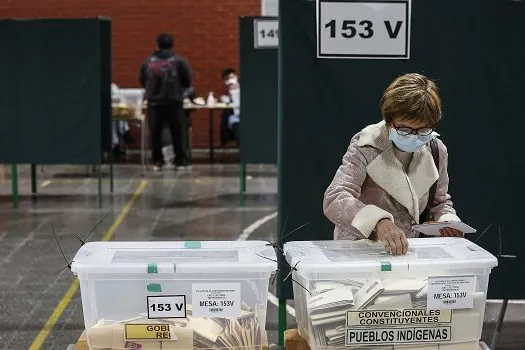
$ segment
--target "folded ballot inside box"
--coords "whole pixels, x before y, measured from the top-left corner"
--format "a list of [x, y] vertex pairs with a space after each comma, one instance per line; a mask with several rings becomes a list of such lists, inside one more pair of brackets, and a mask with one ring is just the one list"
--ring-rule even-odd
[[96, 242], [86, 244], [77, 252], [71, 270], [79, 276], [87, 339], [90, 349], [187, 349], [191, 348], [210, 349], [229, 348], [260, 349], [263, 343], [269, 280], [277, 268], [275, 251], [264, 242], [259, 241], [229, 242], [214, 241], [210, 242]]
[[295, 267], [293, 274], [294, 295], [299, 332], [308, 342], [312, 349], [331, 348], [380, 349], [456, 349], [476, 349], [475, 345], [481, 335], [489, 277], [492, 268], [497, 266], [497, 259], [482, 248], [467, 240], [460, 238], [422, 238], [409, 240], [409, 250], [406, 255], [394, 256], [387, 254], [382, 246], [369, 241], [344, 241], [290, 242], [284, 245], [284, 253], [289, 264]]

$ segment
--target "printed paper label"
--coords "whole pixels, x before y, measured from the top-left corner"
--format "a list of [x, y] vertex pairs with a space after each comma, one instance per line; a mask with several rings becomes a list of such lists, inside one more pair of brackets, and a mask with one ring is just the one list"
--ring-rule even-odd
[[432, 325], [444, 323], [451, 323], [452, 317], [452, 310], [403, 309], [392, 309], [388, 310], [355, 310], [347, 312], [347, 327], [364, 326], [392, 326], [425, 325]]
[[239, 317], [241, 313], [240, 283], [205, 283], [203, 284], [192, 284], [192, 315], [196, 317]]
[[475, 287], [475, 276], [454, 276], [450, 277], [428, 277], [427, 309], [469, 309], [473, 308], [473, 298]]
[[[126, 341], [154, 340], [176, 340], [170, 327], [170, 324], [125, 324], [125, 337]], [[140, 347], [132, 347], [136, 345], [141, 346], [140, 344], [133, 344], [133, 342], [127, 342], [126, 348], [142, 348]]]
[[172, 318], [186, 318], [186, 297], [183, 295], [166, 295], [162, 296], [147, 296], [148, 317], [149, 319]]
[[417, 343], [440, 342], [451, 341], [451, 326], [444, 326], [442, 327], [415, 327], [393, 328], [370, 328], [366, 329], [356, 328], [346, 329], [345, 340], [346, 346], [356, 346], [386, 344], [396, 344]]

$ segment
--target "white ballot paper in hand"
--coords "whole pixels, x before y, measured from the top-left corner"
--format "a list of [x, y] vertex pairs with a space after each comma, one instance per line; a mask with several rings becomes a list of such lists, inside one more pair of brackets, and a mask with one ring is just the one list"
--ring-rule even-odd
[[462, 222], [452, 221], [448, 221], [444, 222], [434, 222], [421, 224], [412, 226], [414, 230], [422, 233], [429, 236], [441, 236], [440, 230], [444, 228], [452, 228], [460, 231], [466, 234], [471, 233], [475, 233], [476, 229], [473, 228], [466, 224]]

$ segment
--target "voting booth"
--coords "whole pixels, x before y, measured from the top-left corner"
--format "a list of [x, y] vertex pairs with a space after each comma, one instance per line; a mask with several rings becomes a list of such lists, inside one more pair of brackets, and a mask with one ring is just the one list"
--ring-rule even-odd
[[278, 54], [278, 19], [273, 17], [240, 17], [240, 52], [241, 96], [241, 134], [242, 140], [240, 150], [241, 162], [246, 163], [275, 164], [277, 160], [277, 102]]
[[[0, 109], [0, 164], [12, 164], [13, 207], [18, 208], [18, 179], [17, 164], [32, 164], [31, 175], [32, 193], [36, 193], [36, 164], [81, 164], [102, 165], [103, 153], [111, 150], [111, 120], [112, 116], [111, 89], [111, 20], [107, 18], [83, 18], [79, 19], [0, 19]], [[102, 195], [99, 189], [99, 203]]]
[[482, 330], [490, 271], [497, 265], [497, 258], [477, 245], [462, 238], [426, 238], [409, 240], [409, 252], [405, 255], [393, 256], [386, 253], [382, 245], [365, 240], [357, 241], [312, 241], [290, 242], [285, 244], [284, 251], [287, 261], [293, 268], [293, 287], [299, 334], [308, 341], [311, 349], [410, 349], [433, 350], [441, 349], [454, 350], [478, 350]]
[[[285, 241], [333, 239], [334, 224], [325, 217], [322, 208], [323, 195], [339, 166], [352, 137], [363, 128], [382, 119], [379, 103], [384, 90], [399, 75], [412, 72], [421, 73], [436, 81], [443, 103], [443, 117], [437, 131], [448, 149], [449, 192], [459, 217], [466, 223], [477, 229], [477, 234], [467, 237], [499, 258], [499, 266], [493, 273], [489, 299], [524, 299], [525, 284], [520, 276], [525, 272], [525, 257], [522, 252], [525, 242], [521, 226], [522, 208], [518, 199], [525, 197], [521, 168], [523, 162], [521, 153], [525, 123], [523, 112], [525, 47], [522, 43], [525, 35], [525, 3], [513, 1], [368, 1], [290, 0], [280, 2], [279, 52], [279, 223], [278, 232], [282, 234], [307, 222], [308, 226], [286, 237]], [[291, 282], [278, 290], [279, 299], [292, 299]], [[288, 230], [283, 230], [286, 217]]]
[[19, 164], [101, 164], [103, 151], [111, 149], [111, 20], [102, 18], [80, 19], [8, 19], [0, 21], [0, 91], [1, 98], [0, 109], [0, 162]]
[[264, 343], [268, 289], [270, 277], [276, 271], [275, 252], [262, 241], [210, 242], [99, 242], [87, 243], [77, 252], [71, 270], [79, 277], [87, 339], [90, 349], [105, 349], [122, 350], [131, 348], [150, 349], [205, 349], [228, 348], [260, 349]]

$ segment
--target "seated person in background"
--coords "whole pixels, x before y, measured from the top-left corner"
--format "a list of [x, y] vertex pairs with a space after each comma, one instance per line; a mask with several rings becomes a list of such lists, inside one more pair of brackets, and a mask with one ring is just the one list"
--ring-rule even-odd
[[[447, 149], [434, 130], [438, 125], [441, 118], [441, 102], [436, 84], [422, 75], [413, 73], [401, 76], [394, 80], [386, 90], [381, 100], [382, 122], [368, 126], [353, 137], [340, 166], [325, 193], [323, 205], [324, 213], [335, 224], [334, 239], [362, 239], [379, 240], [390, 254], [405, 254], [408, 250], [407, 237], [418, 237], [419, 233], [412, 229], [413, 225], [431, 220], [440, 221], [459, 221], [448, 191], [449, 179], [447, 170], [448, 160]], [[451, 228], [441, 230], [442, 236], [453, 237], [462, 237], [463, 233]]]
[[231, 68], [226, 68], [222, 74], [222, 78], [228, 90], [226, 94], [221, 97], [221, 101], [225, 103], [231, 103], [233, 108], [231, 109], [224, 110], [221, 117], [221, 143], [224, 145], [227, 141], [232, 139], [236, 140], [238, 147], [240, 143], [240, 86], [237, 75], [235, 70]]
[[[117, 158], [125, 153], [120, 149], [121, 140], [128, 144], [134, 142], [134, 140], [131, 136], [129, 130], [130, 130], [128, 122], [121, 120], [116, 121], [112, 121], [112, 142], [113, 150], [115, 158]], [[118, 86], [114, 82], [111, 84], [112, 102], [113, 103], [117, 104], [126, 102]]]

